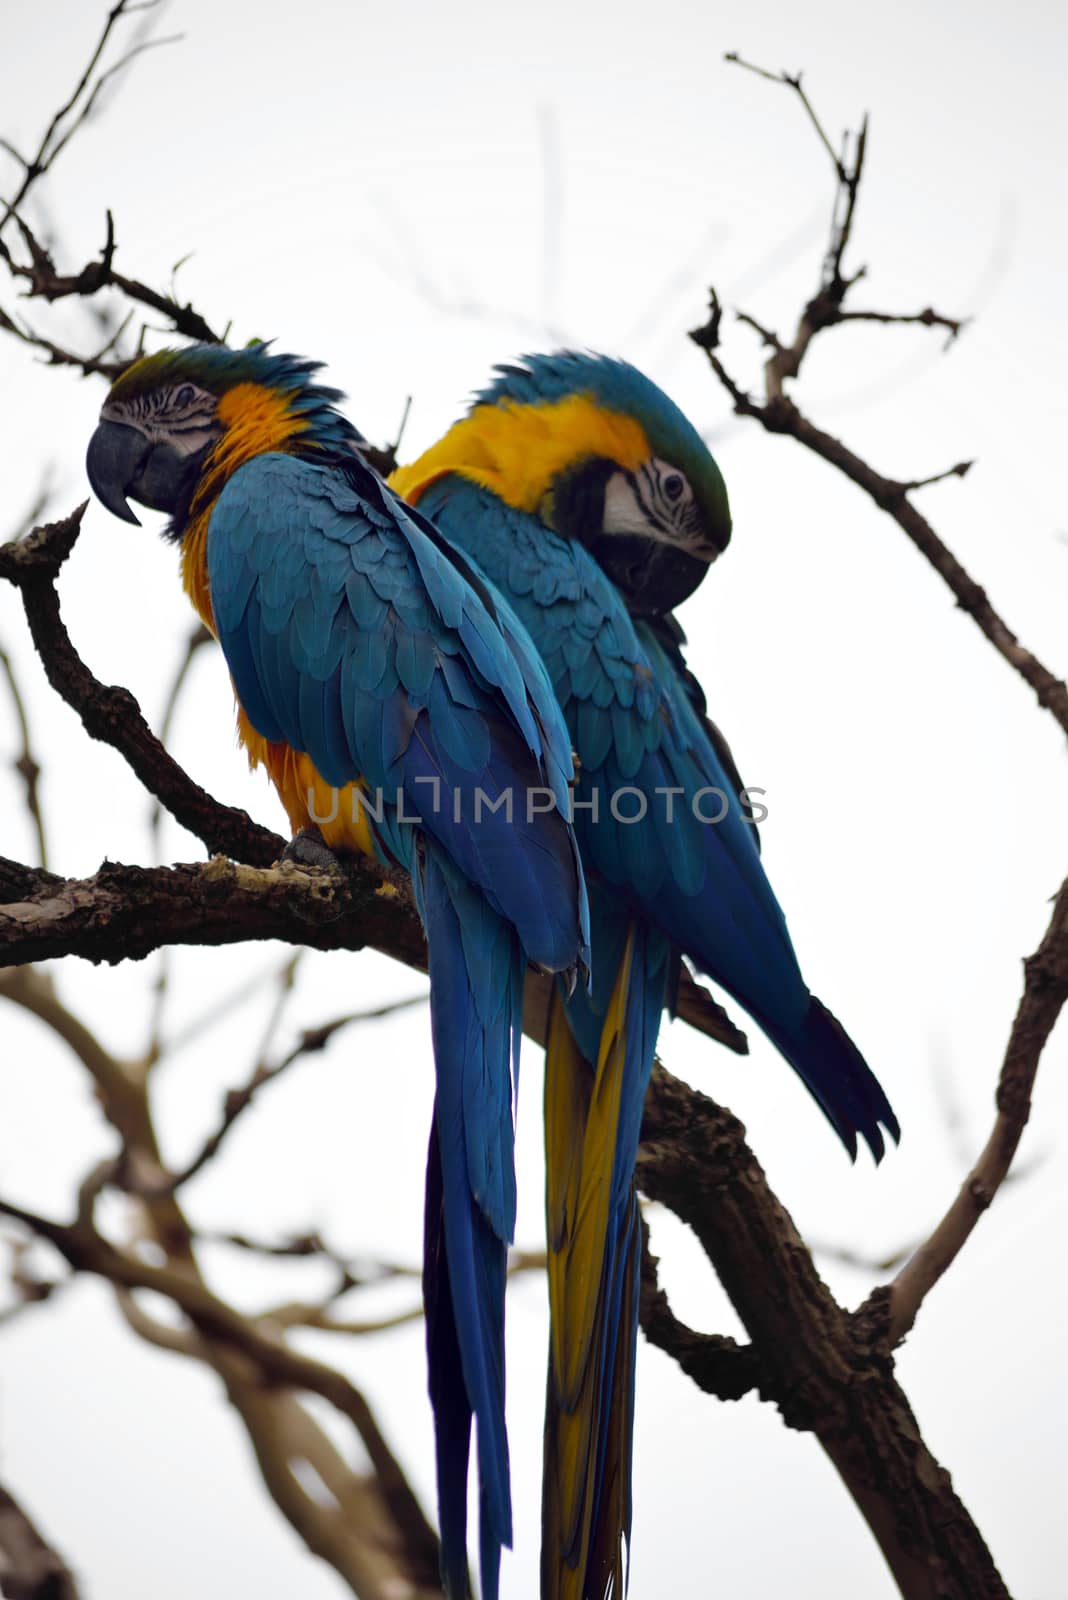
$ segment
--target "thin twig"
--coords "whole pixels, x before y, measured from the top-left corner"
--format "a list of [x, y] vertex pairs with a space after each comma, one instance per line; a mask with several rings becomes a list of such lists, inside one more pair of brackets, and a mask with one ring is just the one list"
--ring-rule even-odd
[[405, 401], [396, 439], [393, 443], [379, 447], [366, 442], [360, 446], [360, 452], [372, 467], [384, 478], [388, 478], [398, 464], [400, 446], [410, 413], [413, 398], [409, 395]]
[[420, 1277], [420, 1268], [376, 1259], [346, 1256], [328, 1243], [318, 1231], [300, 1233], [277, 1240], [254, 1238], [246, 1232], [224, 1231], [202, 1231], [198, 1236], [202, 1243], [226, 1246], [273, 1260], [321, 1258], [333, 1265], [347, 1282], [356, 1287], [377, 1286], [397, 1278], [416, 1279]]
[[269, 1054], [293, 991], [299, 966], [305, 952], [299, 948], [291, 952], [276, 972], [274, 982], [274, 998], [265, 1020], [258, 1049], [253, 1059], [254, 1063], [250, 1082], [259, 1086], [272, 1071], [269, 1062]]
[[[135, 5], [128, 0], [118, 0], [107, 15], [101, 34], [73, 91], [52, 117], [42, 137], [35, 155], [28, 160], [18, 157], [24, 168], [23, 180], [13, 199], [6, 207], [0, 222], [0, 233], [23, 202], [36, 181], [47, 172], [69, 138], [69, 133], [62, 135], [57, 144], [50, 149], [52, 142], [65, 118], [69, 116], [87, 89], [116, 25], [123, 16], [154, 9], [160, 0], [143, 0]], [[86, 110], [83, 106], [74, 126], [84, 120]], [[95, 98], [96, 90], [89, 90], [89, 100]]]
[[0, 543], [14, 543], [26, 536], [41, 519], [52, 495], [54, 470], [50, 463], [41, 473], [38, 486], [30, 503], [26, 510], [18, 520], [12, 533], [4, 539]]
[[[69, 349], [38, 333], [25, 324], [21, 325], [0, 308], [0, 328], [31, 348], [39, 350], [49, 358], [44, 365], [69, 367], [78, 370], [83, 376], [98, 375], [107, 378], [109, 382], [118, 377], [128, 364], [127, 360], [119, 359], [112, 361], [105, 360], [100, 353], [83, 355]], [[114, 341], [110, 339], [104, 348], [105, 354], [113, 345]]]
[[32, 750], [29, 721], [12, 662], [6, 650], [0, 645], [0, 668], [7, 682], [19, 732], [21, 748], [12, 765], [23, 781], [25, 804], [36, 834], [38, 862], [42, 870], [48, 870], [47, 840], [39, 792], [40, 766]]
[[[992, 604], [984, 588], [973, 579], [908, 497], [910, 490], [935, 480], [902, 481], [882, 475], [837, 438], [811, 423], [793, 400], [780, 393], [771, 393], [763, 405], [736, 385], [715, 350], [721, 312], [715, 298], [709, 322], [690, 335], [707, 354], [712, 368], [734, 401], [736, 412], [756, 418], [767, 431], [791, 436], [834, 466], [866, 492], [878, 507], [888, 513], [935, 569], [952, 592], [959, 606], [969, 615], [996, 650], [1033, 690], [1040, 705], [1050, 713], [1068, 734], [1068, 685], [1052, 673], [1033, 652], [1023, 645]], [[964, 475], [955, 467], [948, 475]]]
[[[213, 642], [213, 636], [202, 622], [198, 622], [188, 635], [184, 651], [171, 683], [164, 705], [164, 709], [160, 724], [160, 740], [163, 745], [167, 746], [178, 703], [194, 658], [202, 647]], [[158, 813], [158, 807], [154, 814], [154, 820]]]
[[1030, 1113], [1034, 1082], [1044, 1046], [1068, 998], [1068, 879], [1056, 897], [1050, 924], [1038, 950], [1025, 963], [1025, 983], [997, 1085], [997, 1116], [989, 1140], [953, 1203], [926, 1242], [915, 1252], [890, 1285], [890, 1340], [897, 1345], [912, 1327], [923, 1300], [952, 1263], [1006, 1179]]
[[27, 1512], [7, 1489], [0, 1485], [0, 1577], [7, 1600], [78, 1600], [78, 1588], [68, 1567], [57, 1551], [45, 1538]]
[[917, 313], [892, 313], [873, 310], [842, 310], [837, 320], [841, 322], [865, 321], [888, 325], [917, 325], [929, 328], [938, 327], [946, 329], [948, 334], [946, 349], [970, 323], [971, 318], [951, 318], [928, 307]]
[[295, 1046], [275, 1064], [269, 1066], [264, 1057], [264, 1052], [274, 1035], [295, 966], [302, 952], [298, 950], [282, 970], [285, 976], [279, 986], [278, 999], [267, 1028], [257, 1064], [246, 1084], [225, 1094], [222, 1120], [186, 1167], [168, 1179], [164, 1187], [166, 1192], [173, 1193], [201, 1171], [214, 1157], [236, 1122], [252, 1103], [261, 1088], [276, 1080], [303, 1056], [321, 1051], [338, 1031], [353, 1024], [380, 1019], [426, 1003], [426, 995], [412, 996], [372, 1008], [347, 1014], [317, 1027], [305, 1030]]
[[228, 1347], [254, 1364], [261, 1381], [320, 1396], [354, 1425], [381, 1483], [382, 1493], [407, 1531], [412, 1550], [435, 1571], [438, 1544], [381, 1432], [364, 1396], [345, 1375], [295, 1350], [279, 1338], [270, 1335], [207, 1288], [202, 1281], [168, 1265], [162, 1267], [120, 1251], [88, 1226], [63, 1224], [0, 1197], [0, 1213], [13, 1219], [38, 1236], [48, 1240], [75, 1271], [97, 1274], [123, 1290], [147, 1290], [162, 1295], [186, 1315], [202, 1337]]
[[802, 85], [802, 76], [801, 72], [791, 75], [783, 71], [776, 73], [744, 60], [737, 52], [726, 52], [724, 58], [726, 62], [736, 65], [769, 81], [787, 86], [796, 92], [817, 134], [833, 164], [840, 182], [846, 182], [846, 173], [843, 163], [835, 151]]
[[[24, 245], [29, 253], [29, 262], [17, 260], [7, 245], [0, 241], [0, 255], [12, 276], [26, 283], [25, 297], [42, 299], [49, 303], [68, 298], [90, 298], [105, 289], [115, 288], [128, 298], [165, 317], [174, 331], [197, 342], [220, 343], [220, 337], [191, 303], [183, 303], [115, 270], [113, 263], [116, 247], [113, 219], [110, 210], [106, 215], [106, 237], [100, 256], [74, 274], [59, 274], [49, 251], [38, 239], [22, 214], [14, 213]], [[128, 362], [105, 363], [97, 358], [80, 358], [34, 333], [20, 330], [6, 314], [0, 314], [0, 326], [50, 353], [54, 363], [80, 365], [83, 369], [107, 372], [115, 368], [121, 371]]]
[[146, 38], [134, 45], [112, 65], [101, 73], [90, 91], [78, 113], [55, 143], [49, 153], [45, 170], [53, 164], [79, 128], [92, 118], [102, 92], [108, 83], [137, 57], [149, 51], [181, 42], [186, 37], [182, 34], [174, 34], [156, 39]]
[[0, 1311], [0, 1327], [7, 1325], [29, 1309], [51, 1300], [57, 1292], [71, 1282], [70, 1277], [56, 1279], [41, 1277], [30, 1265], [35, 1242], [24, 1237], [12, 1237], [3, 1239], [12, 1257], [8, 1280], [14, 1293], [14, 1300]]
[[[352, 1291], [368, 1287], [374, 1280], [352, 1278], [346, 1273], [338, 1287], [322, 1302], [290, 1302], [260, 1312], [257, 1321], [285, 1328], [300, 1327], [355, 1337], [360, 1337], [388, 1331], [421, 1320], [426, 1313], [422, 1300], [408, 1308], [376, 1318], [347, 1318], [338, 1316], [331, 1308]], [[505, 1275], [510, 1280], [529, 1273], [544, 1273], [547, 1266], [547, 1252], [510, 1250]], [[421, 1278], [420, 1270], [413, 1268], [390, 1267], [383, 1263], [379, 1282], [399, 1277]]]
[[171, 1055], [186, 1048], [197, 1039], [203, 1036], [219, 1023], [222, 1018], [229, 1016], [254, 996], [277, 981], [278, 970], [277, 963], [273, 962], [246, 980], [223, 992], [212, 1004], [193, 1016], [182, 1026], [169, 1035], [160, 1047], [160, 1055]]
[[967, 460], [957, 463], [949, 468], [935, 474], [921, 478], [902, 482], [901, 486], [904, 491], [911, 492], [946, 480], [952, 477], [964, 478], [975, 464], [974, 460]]

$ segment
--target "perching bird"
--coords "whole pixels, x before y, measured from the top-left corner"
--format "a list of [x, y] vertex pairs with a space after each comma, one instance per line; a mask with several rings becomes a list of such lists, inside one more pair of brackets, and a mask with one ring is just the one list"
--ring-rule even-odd
[[579, 764], [575, 817], [591, 898], [593, 994], [557, 990], [550, 1015], [546, 1065], [547, 1207], [551, 1328], [543, 1500], [542, 1593], [551, 1600], [599, 1600], [624, 1591], [623, 1543], [630, 1540], [634, 1373], [640, 1262], [639, 1220], [632, 1184], [642, 1111], [661, 1015], [673, 1005], [681, 952], [746, 1008], [801, 1077], [852, 1154], [860, 1133], [878, 1161], [884, 1148], [880, 1123], [896, 1140], [899, 1127], [882, 1090], [843, 1029], [804, 984], [781, 911], [763, 871], [735, 767], [681, 654], [684, 637], [669, 612], [695, 588], [730, 538], [729, 504], [719, 469], [696, 431], [661, 390], [625, 362], [593, 355], [558, 352], [504, 367], [447, 435], [390, 481], [468, 551], [514, 604], [540, 651], [569, 725]]
[[[409, 871], [427, 934], [437, 1088], [428, 1167], [424, 1276], [430, 1390], [435, 1414], [443, 1579], [449, 1596], [467, 1596], [466, 1507], [472, 1412], [477, 1422], [482, 1590], [489, 1600], [497, 1596], [500, 1548], [512, 1540], [504, 1401], [504, 1300], [506, 1257], [515, 1217], [512, 1104], [527, 962], [561, 975], [566, 989], [588, 962], [588, 921], [578, 852], [566, 818], [572, 756], [568, 735], [537, 654], [511, 610], [424, 515], [405, 506], [358, 454], [363, 439], [334, 406], [340, 394], [315, 382], [318, 365], [256, 345], [240, 350], [205, 345], [148, 356], [123, 373], [110, 392], [87, 456], [95, 494], [119, 517], [136, 522], [125, 497], [171, 514], [165, 536], [179, 545], [184, 589], [222, 646], [237, 697], [239, 734], [253, 766], [264, 764], [297, 833], [317, 823], [326, 846], [398, 863]], [[525, 804], [527, 790], [553, 794], [555, 809]]]

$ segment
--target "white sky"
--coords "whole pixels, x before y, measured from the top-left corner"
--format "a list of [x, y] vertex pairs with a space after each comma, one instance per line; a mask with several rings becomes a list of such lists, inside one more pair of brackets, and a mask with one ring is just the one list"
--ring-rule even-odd
[[[913, 478], [976, 455], [972, 476], [925, 492], [923, 507], [1023, 640], [1064, 674], [1068, 520], [1064, 507], [1065, 22], [1054, 5], [775, 3], [560, 4], [251, 5], [175, 0], [164, 23], [185, 42], [146, 57], [40, 191], [71, 268], [99, 250], [106, 206], [115, 212], [122, 270], [160, 284], [190, 251], [177, 285], [214, 323], [325, 359], [368, 435], [391, 437], [410, 393], [409, 455], [436, 438], [495, 360], [560, 341], [623, 353], [666, 387], [711, 439], [730, 487], [737, 531], [730, 552], [683, 613], [695, 665], [749, 782], [768, 789], [765, 857], [812, 987], [847, 1023], [893, 1098], [906, 1137], [880, 1171], [847, 1165], [814, 1106], [768, 1045], [736, 1061], [676, 1025], [661, 1040], [666, 1063], [737, 1110], [776, 1189], [807, 1235], [878, 1254], [918, 1234], [949, 1200], [964, 1170], [942, 1103], [950, 1092], [969, 1155], [987, 1133], [995, 1073], [1019, 992], [1020, 958], [1036, 946], [1065, 867], [1063, 740], [896, 529], [824, 464], [736, 419], [685, 331], [703, 318], [707, 283], [782, 328], [814, 284], [832, 186], [827, 162], [788, 94], [720, 62], [728, 48], [771, 67], [800, 68], [832, 134], [868, 107], [874, 118], [853, 262], [871, 265], [855, 303], [979, 315], [952, 355], [922, 330], [839, 329], [819, 341], [800, 394], [807, 411], [884, 470]], [[33, 1508], [81, 1573], [90, 1600], [232, 1594], [329, 1600], [344, 1591], [270, 1508], [216, 1381], [131, 1339], [99, 1284], [84, 1283], [0, 1337], [0, 1472]], [[1048, 1050], [1022, 1155], [1035, 1169], [1003, 1198], [924, 1311], [899, 1364], [923, 1430], [991, 1544], [1014, 1595], [1050, 1600], [1063, 1591], [1062, 1453], [1068, 1410], [1059, 1255], [1064, 1199], [1065, 1033]], [[704, 1399], [644, 1342], [640, 1354], [632, 1595], [847, 1597], [893, 1593], [877, 1550], [817, 1448], [753, 1398], [730, 1408]], [[265, 1233], [321, 1226], [347, 1248], [417, 1261], [430, 1075], [425, 1013], [350, 1033], [265, 1096], [236, 1134], [224, 1164], [187, 1193], [198, 1222]], [[155, 720], [190, 621], [169, 554], [147, 531], [123, 527], [94, 505], [62, 588], [73, 638], [100, 678], [128, 683]], [[13, 594], [0, 590], [0, 639], [19, 661], [32, 704], [56, 869], [89, 874], [103, 858], [150, 860], [144, 797], [42, 685]], [[82, 1074], [28, 1019], [5, 1013], [4, 1192], [64, 1214], [77, 1176], [110, 1146]], [[0, 530], [13, 528], [49, 461], [62, 510], [87, 493], [81, 464], [102, 389], [35, 365], [0, 345], [4, 462]], [[28, 148], [78, 73], [104, 11], [82, 0], [7, 0], [0, 130]], [[536, 1593], [545, 1288], [531, 1280], [510, 1298], [510, 1411], [518, 1547], [503, 1569], [505, 1596]], [[420, 1327], [380, 1339], [306, 1345], [343, 1365], [374, 1401], [428, 1507], [434, 1492]], [[262, 998], [170, 1061], [159, 1076], [160, 1119], [173, 1160], [194, 1150], [259, 1039]], [[214, 793], [281, 827], [280, 809], [236, 753], [223, 663], [203, 654], [175, 732], [173, 751]], [[307, 962], [284, 1035], [350, 1006], [417, 991], [421, 980], [378, 957], [333, 955]], [[71, 963], [58, 974], [61, 991], [117, 1050], [142, 1048], [151, 966], [105, 971]], [[673, 1219], [653, 1214], [654, 1243], [676, 1311], [699, 1327], [738, 1331], [698, 1248]], [[171, 1004], [172, 1031], [283, 951], [180, 952]], [[540, 1062], [528, 1051], [520, 1110], [521, 1244], [541, 1237]], [[221, 1261], [220, 1281], [250, 1304], [295, 1293], [293, 1281]], [[15, 782], [2, 773], [2, 853], [29, 858], [32, 847]], [[728, 359], [743, 382], [756, 382], [759, 352], [745, 330], [729, 328]], [[826, 1277], [850, 1305], [875, 1278], [826, 1263]], [[171, 827], [165, 858], [196, 858], [197, 844]]]

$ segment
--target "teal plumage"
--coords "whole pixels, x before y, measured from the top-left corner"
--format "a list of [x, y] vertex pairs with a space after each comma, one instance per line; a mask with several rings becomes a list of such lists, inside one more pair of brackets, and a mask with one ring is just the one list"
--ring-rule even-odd
[[[682, 655], [682, 632], [658, 600], [680, 577], [687, 593], [730, 537], [730, 517], [719, 471], [695, 430], [656, 387], [624, 362], [563, 352], [503, 368], [463, 420], [393, 481], [467, 551], [511, 600], [539, 649], [568, 724], [579, 762], [574, 815], [592, 902], [593, 993], [559, 997], [550, 1020], [546, 1097], [552, 1346], [547, 1404], [542, 1591], [547, 1600], [603, 1600], [623, 1587], [622, 1541], [631, 1537], [630, 1466], [640, 1241], [632, 1182], [641, 1117], [660, 1017], [673, 998], [681, 951], [746, 1009], [796, 1069], [852, 1156], [860, 1134], [878, 1159], [899, 1128], [885, 1096], [849, 1037], [804, 984], [781, 909], [766, 878], [735, 767]], [[670, 515], [671, 499], [688, 508], [685, 517]]]
[[[448, 1590], [462, 1596], [466, 1582], [466, 1519], [464, 1422], [454, 1417], [462, 1393], [478, 1418], [483, 1588], [493, 1596], [500, 1545], [511, 1543], [508, 1456], [504, 1419], [503, 1303], [507, 1244], [513, 1238], [516, 1200], [512, 1156], [512, 1097], [522, 1020], [522, 977], [527, 958], [555, 972], [578, 961], [575, 862], [560, 824], [548, 850], [545, 825], [529, 823], [520, 803], [512, 822], [487, 810], [474, 825], [474, 795], [547, 782], [566, 816], [570, 749], [535, 661], [526, 661], [527, 681], [514, 654], [501, 646], [524, 638], [518, 623], [494, 624], [466, 579], [434, 543], [424, 520], [407, 517], [369, 473], [352, 466], [340, 481], [334, 469], [269, 455], [240, 470], [220, 496], [209, 535], [208, 558], [218, 629], [241, 702], [262, 735], [308, 751], [322, 775], [340, 787], [359, 772], [374, 791], [405, 794], [407, 814], [425, 817], [419, 834], [386, 805], [379, 838], [385, 853], [411, 870], [428, 934], [435, 1053], [438, 1064], [437, 1147], [428, 1189], [427, 1256], [431, 1386], [437, 1399], [443, 1547]], [[304, 523], [302, 565], [290, 576], [278, 560], [298, 514]], [[447, 1279], [449, 1314], [439, 1310]], [[445, 802], [432, 805], [435, 779]]]
[[[506, 1258], [516, 1214], [512, 1118], [527, 963], [569, 976], [588, 965], [588, 912], [575, 840], [566, 821], [571, 744], [543, 666], [515, 613], [422, 513], [408, 509], [359, 456], [360, 436], [333, 406], [338, 394], [313, 382], [316, 365], [254, 347], [241, 352], [206, 346], [147, 358], [116, 384], [90, 447], [88, 466], [94, 489], [116, 514], [130, 516], [125, 494], [172, 513], [169, 535], [181, 544], [185, 587], [221, 643], [238, 698], [240, 732], [253, 760], [265, 762], [294, 823], [319, 821], [331, 848], [366, 850], [408, 869], [427, 934], [437, 1091], [428, 1167], [424, 1275], [430, 1391], [435, 1410], [444, 1582], [451, 1597], [467, 1595], [466, 1494], [472, 1416], [477, 1420], [482, 1588], [489, 1600], [498, 1594], [500, 1549], [512, 1539], [504, 1401], [504, 1298]], [[360, 783], [367, 805], [325, 821], [309, 783], [343, 792]], [[523, 801], [533, 786], [554, 796], [555, 810], [529, 814]], [[508, 790], [516, 795], [512, 815], [478, 807]]]

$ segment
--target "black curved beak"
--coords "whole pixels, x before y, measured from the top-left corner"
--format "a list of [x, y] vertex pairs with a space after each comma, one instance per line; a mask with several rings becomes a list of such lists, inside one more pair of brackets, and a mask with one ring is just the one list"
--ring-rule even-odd
[[617, 534], [603, 536], [591, 543], [590, 549], [607, 575], [623, 594], [629, 611], [634, 616], [666, 613], [672, 611], [693, 593], [707, 574], [712, 561], [692, 556], [679, 548], [639, 535]]
[[151, 441], [140, 431], [130, 426], [111, 421], [101, 421], [89, 442], [86, 462], [87, 474], [94, 493], [105, 507], [122, 520], [139, 525], [139, 520], [129, 507], [126, 496], [137, 477], [152, 448]]

